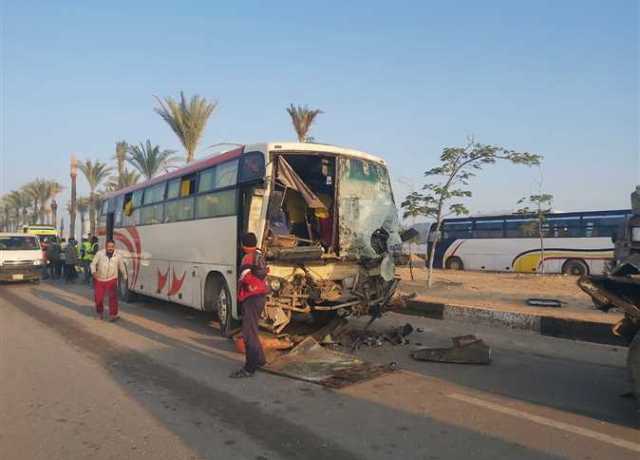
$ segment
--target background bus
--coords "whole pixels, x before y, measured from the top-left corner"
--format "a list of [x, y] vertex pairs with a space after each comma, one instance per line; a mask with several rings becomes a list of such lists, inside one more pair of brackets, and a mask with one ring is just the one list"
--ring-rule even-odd
[[106, 196], [97, 231], [103, 247], [105, 237], [114, 239], [119, 250], [125, 254], [129, 283], [120, 283], [122, 296], [126, 299], [137, 293], [178, 303], [198, 309], [218, 312], [223, 335], [232, 330], [232, 320], [238, 316], [236, 297], [239, 256], [238, 236], [247, 231], [255, 232], [268, 260], [271, 292], [266, 308], [263, 326], [279, 333], [296, 316], [309, 319], [340, 314], [368, 314], [372, 308], [377, 311], [389, 301], [397, 285], [389, 249], [400, 246], [400, 227], [386, 166], [383, 160], [362, 152], [335, 146], [305, 143], [266, 143], [243, 146], [190, 164], [185, 167]]
[[[520, 214], [489, 216], [473, 218], [453, 218], [443, 220], [441, 239], [437, 242], [433, 267], [460, 270], [484, 270], [488, 271], [534, 273], [540, 271], [544, 263], [544, 273], [561, 273], [575, 275], [591, 273], [598, 274], [604, 271], [607, 263], [612, 260], [614, 247], [612, 239], [622, 227], [631, 214], [630, 209], [616, 210], [561, 213], [553, 213], [548, 215], [543, 226], [544, 244], [544, 262], [541, 253], [537, 219], [533, 216], [525, 216]], [[429, 254], [433, 244], [428, 243]], [[434, 223], [430, 231], [436, 230]]]

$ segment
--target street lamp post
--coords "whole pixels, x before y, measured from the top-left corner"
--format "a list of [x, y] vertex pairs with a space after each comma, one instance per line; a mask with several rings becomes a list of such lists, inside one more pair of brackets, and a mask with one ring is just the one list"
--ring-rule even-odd
[[69, 214], [70, 214], [69, 231], [69, 238], [75, 238], [75, 231], [76, 217], [77, 203], [76, 188], [78, 168], [78, 162], [74, 155], [72, 155], [70, 165], [71, 191], [71, 200]]
[[56, 230], [56, 235], [57, 233], [57, 210], [58, 206], [56, 200], [52, 199], [51, 203], [52, 219], [52, 223], [54, 227]]

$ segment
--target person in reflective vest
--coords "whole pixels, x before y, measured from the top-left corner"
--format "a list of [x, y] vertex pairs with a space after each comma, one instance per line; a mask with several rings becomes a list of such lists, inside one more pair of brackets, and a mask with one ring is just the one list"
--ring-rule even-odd
[[83, 268], [85, 280], [87, 284], [91, 283], [92, 279], [90, 267], [95, 255], [98, 251], [98, 241], [96, 237], [94, 237], [89, 241], [87, 238], [83, 239], [81, 247], [81, 260]]

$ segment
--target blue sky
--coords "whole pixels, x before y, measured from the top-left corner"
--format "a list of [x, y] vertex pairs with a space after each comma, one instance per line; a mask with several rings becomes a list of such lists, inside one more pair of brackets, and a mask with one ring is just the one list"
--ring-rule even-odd
[[[1, 161], [0, 194], [39, 176], [56, 178], [66, 185], [69, 155], [110, 160], [117, 140], [137, 143], [148, 138], [164, 147], [183, 151], [173, 133], [153, 111], [155, 96], [178, 95], [180, 90], [219, 100], [219, 109], [210, 121], [202, 146], [224, 141], [246, 142], [294, 139], [285, 107], [290, 103], [308, 104], [323, 110], [312, 133], [316, 140], [365, 150], [383, 157], [389, 162], [398, 200], [423, 183], [422, 172], [435, 165], [442, 147], [464, 144], [466, 138], [544, 155], [544, 190], [555, 195], [555, 207], [562, 210], [602, 209], [628, 206], [628, 195], [640, 178], [639, 145], [639, 14], [637, 1], [575, 1], [325, 2], [160, 2], [27, 1], [0, 0], [2, 18], [0, 76], [2, 84], [0, 147]], [[539, 172], [533, 169], [498, 164], [473, 181], [469, 207], [475, 212], [513, 209], [518, 198], [536, 191]]]

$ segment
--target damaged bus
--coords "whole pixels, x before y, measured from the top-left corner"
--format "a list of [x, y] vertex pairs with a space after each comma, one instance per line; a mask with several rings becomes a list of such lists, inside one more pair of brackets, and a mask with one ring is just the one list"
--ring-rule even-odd
[[263, 328], [279, 333], [294, 320], [324, 320], [333, 316], [364, 315], [377, 316], [390, 300], [398, 284], [394, 274], [394, 254], [400, 250], [400, 226], [385, 162], [369, 154], [335, 146], [309, 143], [263, 143], [238, 147], [128, 188], [107, 195], [99, 217], [99, 236], [113, 239], [124, 255], [128, 272], [128, 282], [120, 282], [120, 295], [126, 302], [139, 294], [183, 304], [200, 310], [217, 312], [223, 336], [230, 334], [240, 314], [236, 300], [240, 234], [249, 231], [255, 233], [268, 261], [270, 292], [262, 320]]

